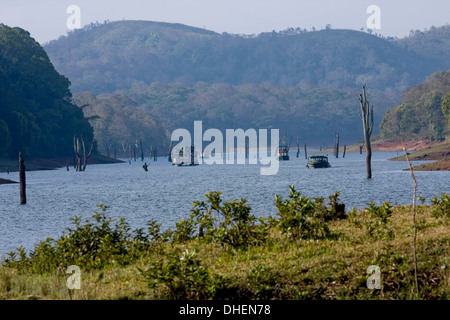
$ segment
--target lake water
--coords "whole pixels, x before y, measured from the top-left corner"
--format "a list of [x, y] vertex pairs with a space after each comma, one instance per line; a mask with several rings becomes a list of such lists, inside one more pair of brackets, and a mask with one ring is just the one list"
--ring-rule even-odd
[[[143, 170], [141, 161], [102, 165], [88, 165], [85, 172], [75, 172], [71, 167], [69, 172], [64, 168], [56, 170], [27, 172], [27, 205], [19, 205], [19, 184], [0, 185], [0, 256], [4, 257], [6, 253], [22, 245], [28, 250], [47, 237], [58, 238], [66, 228], [71, 227], [71, 220], [74, 216], [91, 217], [98, 203], [109, 205], [108, 215], [115, 218], [124, 217], [132, 229], [145, 227], [148, 220], [154, 218], [162, 223], [163, 228], [172, 227], [182, 218], [189, 216], [193, 201], [205, 199], [205, 193], [212, 191], [222, 191], [224, 200], [246, 198], [255, 215], [264, 217], [277, 214], [274, 203], [275, 193], [286, 199], [289, 191], [289, 185], [293, 185], [306, 196], [326, 198], [337, 190], [341, 191], [341, 201], [345, 203], [347, 210], [355, 206], [361, 208], [366, 207], [368, 202], [379, 204], [388, 200], [393, 204], [412, 204], [413, 184], [409, 171], [401, 171], [407, 167], [406, 162], [386, 161], [398, 152], [377, 152], [373, 153], [372, 168], [373, 176], [371, 180], [366, 179], [365, 154], [348, 153], [345, 158], [329, 158], [332, 167], [327, 169], [307, 169], [303, 153], [297, 159], [292, 151], [289, 161], [281, 162], [278, 174], [271, 176], [260, 176], [260, 165], [203, 165], [191, 167], [173, 167], [164, 157], [155, 162], [145, 159], [150, 164], [148, 173]], [[450, 193], [450, 172], [415, 172], [418, 185], [417, 195], [422, 194], [429, 203], [433, 195], [439, 195], [444, 192]], [[0, 178], [18, 181], [18, 172], [8, 174], [0, 172]], [[414, 166], [424, 162], [413, 162]]]

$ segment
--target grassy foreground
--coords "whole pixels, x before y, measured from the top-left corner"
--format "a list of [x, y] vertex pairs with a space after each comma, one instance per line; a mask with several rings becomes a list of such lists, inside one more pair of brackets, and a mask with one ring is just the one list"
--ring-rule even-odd
[[[191, 216], [179, 222], [173, 230], [161, 230], [157, 221], [149, 221], [147, 228], [131, 231], [124, 219], [114, 222], [106, 216], [107, 207], [100, 204], [91, 221], [82, 222], [77, 218], [72, 219], [75, 227], [56, 240], [48, 239], [37, 246], [33, 252], [27, 254], [20, 248], [6, 259], [0, 267], [0, 299], [286, 299], [450, 299], [450, 287], [449, 261], [450, 255], [450, 196], [435, 197], [431, 206], [420, 205], [416, 207], [418, 236], [417, 247], [419, 294], [415, 294], [413, 255], [413, 223], [411, 206], [390, 207], [389, 201], [379, 206], [370, 203], [365, 210], [344, 210], [344, 205], [338, 202], [339, 192], [331, 196], [326, 204], [323, 198], [311, 199], [303, 196], [292, 187], [286, 200], [277, 196], [275, 203], [279, 212], [275, 218], [255, 219], [244, 199], [223, 202], [218, 192], [211, 192], [205, 201], [194, 202]], [[379, 266], [381, 273], [381, 289], [367, 288], [368, 267], [372, 265]], [[80, 289], [69, 290], [65, 283], [72, 274], [66, 273], [69, 265], [77, 265], [80, 269]]]

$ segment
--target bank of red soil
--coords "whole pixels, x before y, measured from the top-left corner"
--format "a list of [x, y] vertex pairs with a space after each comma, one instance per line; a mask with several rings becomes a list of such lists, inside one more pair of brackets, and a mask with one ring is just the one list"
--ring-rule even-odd
[[[408, 157], [411, 161], [435, 161], [433, 162], [427, 163], [413, 167], [415, 171], [450, 171], [450, 142], [444, 142], [440, 143], [431, 145], [422, 145], [420, 150], [409, 154]], [[394, 161], [405, 161], [406, 157], [404, 155], [390, 159]], [[408, 152], [410, 150], [407, 146]]]
[[[404, 143], [405, 147], [409, 154], [408, 156], [411, 161], [435, 161], [414, 167], [414, 170], [419, 171], [450, 171], [450, 143], [449, 141], [437, 143], [429, 140], [419, 140], [417, 141], [409, 141]], [[406, 161], [403, 151], [403, 143], [400, 141], [374, 141], [371, 145], [373, 151], [401, 151], [402, 155], [388, 160], [394, 161]], [[359, 145], [353, 145], [347, 148], [347, 152], [359, 152]], [[363, 152], [365, 152], [365, 148], [363, 148]]]
[[[401, 141], [374, 141], [371, 143], [372, 151], [403, 151], [403, 145]], [[436, 145], [436, 142], [432, 142], [428, 140], [419, 140], [417, 141], [413, 141], [405, 142], [406, 147], [409, 152], [422, 150], [434, 145]], [[359, 152], [359, 146], [357, 145], [347, 146], [347, 152]], [[363, 152], [365, 152], [365, 147], [363, 147]]]

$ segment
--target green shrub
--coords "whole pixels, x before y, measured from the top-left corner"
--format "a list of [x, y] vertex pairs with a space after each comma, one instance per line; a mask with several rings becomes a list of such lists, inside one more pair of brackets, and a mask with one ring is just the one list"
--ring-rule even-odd
[[176, 300], [181, 299], [197, 300], [212, 299], [225, 287], [226, 280], [222, 277], [217, 275], [213, 275], [205, 268], [201, 265], [201, 261], [196, 258], [196, 252], [187, 250], [180, 254], [172, 254], [170, 260], [166, 262], [161, 260], [155, 262], [151, 262], [150, 267], [145, 270], [138, 269], [145, 278], [149, 287], [153, 288], [164, 287], [168, 292], [168, 297]]
[[355, 209], [349, 212], [349, 217], [351, 222], [356, 226], [360, 228], [364, 228], [368, 237], [376, 239], [390, 239], [394, 238], [394, 233], [391, 227], [389, 219], [392, 213], [392, 206], [389, 201], [377, 206], [373, 203], [368, 203], [369, 207], [362, 211], [358, 215]]
[[279, 215], [278, 224], [279, 229], [290, 238], [296, 238], [309, 239], [307, 238], [317, 239], [329, 237], [331, 234], [327, 224], [321, 216], [324, 214], [323, 199], [317, 199], [313, 201], [308, 197], [303, 197], [300, 193], [295, 190], [294, 186], [290, 186], [290, 190], [289, 199], [283, 201], [279, 195], [276, 195], [275, 203], [278, 210], [277, 214]]
[[53, 271], [62, 266], [77, 265], [85, 269], [100, 268], [112, 263], [127, 264], [132, 260], [142, 255], [143, 251], [149, 249], [151, 244], [167, 239], [167, 235], [160, 232], [159, 225], [153, 221], [149, 222], [148, 235], [141, 228], [131, 233], [128, 225], [123, 217], [113, 225], [114, 220], [106, 216], [107, 205], [99, 204], [100, 211], [94, 211], [93, 222], [86, 219], [84, 225], [79, 217], [72, 218], [74, 228], [68, 228], [64, 234], [57, 240], [49, 238], [39, 244], [27, 255], [23, 247], [18, 247], [17, 252], [10, 252], [3, 262], [5, 266], [21, 270], [26, 268], [30, 271], [39, 273]]
[[441, 198], [439, 199], [438, 197], [434, 196], [432, 200], [433, 209], [432, 210], [432, 216], [436, 218], [444, 218], [449, 219], [450, 217], [450, 196], [445, 193], [443, 193]]
[[222, 204], [221, 192], [211, 192], [206, 194], [207, 200], [194, 202], [190, 219], [195, 222], [194, 224], [199, 230], [197, 235], [211, 241], [216, 241], [237, 248], [260, 243], [264, 241], [267, 231], [267, 226], [264, 219], [259, 219], [259, 224], [257, 223], [258, 219], [251, 213], [251, 207], [246, 205], [246, 199], [226, 201]]
[[256, 299], [269, 299], [275, 297], [278, 291], [280, 291], [279, 284], [281, 277], [278, 273], [274, 272], [271, 268], [263, 264], [258, 264], [247, 272], [247, 278], [249, 282], [250, 287], [252, 290]]

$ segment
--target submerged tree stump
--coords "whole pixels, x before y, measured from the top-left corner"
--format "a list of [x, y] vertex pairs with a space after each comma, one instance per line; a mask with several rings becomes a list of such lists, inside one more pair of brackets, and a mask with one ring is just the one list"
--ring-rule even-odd
[[27, 200], [26, 199], [26, 182], [25, 169], [24, 160], [22, 156], [21, 152], [19, 152], [19, 165], [20, 193], [20, 204], [26, 204]]

